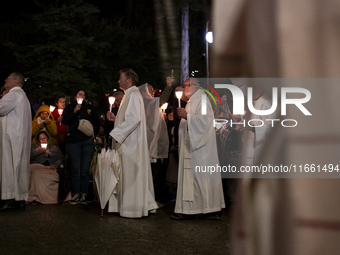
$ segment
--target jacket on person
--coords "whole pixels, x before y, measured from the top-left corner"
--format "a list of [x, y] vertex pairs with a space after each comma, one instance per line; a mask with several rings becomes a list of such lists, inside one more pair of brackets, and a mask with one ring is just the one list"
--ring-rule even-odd
[[[58, 146], [58, 145], [57, 141], [52, 137], [55, 136], [58, 134], [56, 123], [54, 119], [50, 113], [49, 106], [47, 105], [42, 105], [37, 112], [32, 122], [32, 144], [34, 144], [37, 142], [36, 138], [37, 134], [45, 129], [49, 137], [48, 137], [51, 144], [54, 145]], [[47, 126], [43, 128], [41, 128], [39, 127], [38, 122], [38, 117], [39, 117], [41, 112], [42, 112], [45, 111], [48, 113], [49, 113], [49, 119], [50, 123], [45, 125]]]
[[75, 99], [72, 104], [67, 105], [63, 113], [63, 118], [62, 122], [66, 125], [68, 125], [68, 132], [66, 140], [67, 143], [74, 143], [83, 142], [90, 138], [80, 131], [78, 129], [80, 119], [85, 119], [91, 122], [93, 126], [95, 136], [98, 134], [100, 126], [98, 113], [95, 107], [91, 105], [85, 100], [83, 102], [80, 110], [75, 113], [74, 114], [74, 110], [77, 104]]
[[31, 146], [31, 149], [30, 164], [42, 164], [46, 163], [46, 161], [50, 163], [47, 165], [57, 165], [58, 168], [62, 163], [62, 154], [60, 150], [57, 146], [51, 145], [50, 142], [49, 137], [47, 137], [47, 147], [45, 152], [43, 153], [39, 153], [38, 151], [41, 146], [41, 145], [38, 139], [40, 134], [43, 133], [47, 135], [48, 135], [46, 131], [42, 131], [37, 134], [36, 138], [37, 142]]

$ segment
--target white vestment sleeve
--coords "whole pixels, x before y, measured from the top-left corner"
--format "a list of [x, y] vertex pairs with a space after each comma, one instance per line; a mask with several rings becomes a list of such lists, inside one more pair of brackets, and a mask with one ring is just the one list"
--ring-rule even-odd
[[128, 136], [135, 130], [139, 123], [140, 123], [141, 119], [140, 120], [141, 115], [140, 111], [143, 110], [139, 106], [144, 104], [140, 102], [139, 103], [140, 99], [135, 93], [131, 93], [130, 101], [127, 107], [125, 114], [125, 120], [111, 131], [110, 134], [117, 142], [122, 143], [123, 143], [127, 136]]
[[0, 98], [0, 116], [4, 116], [8, 114], [8, 113], [14, 109], [17, 104], [17, 97], [16, 93], [10, 93], [9, 91], [9, 93], [5, 95], [1, 100]]
[[198, 105], [194, 107], [191, 107], [191, 109], [197, 109], [195, 113], [189, 111], [187, 116], [188, 122], [188, 128], [190, 139], [191, 150], [195, 151], [196, 150], [204, 146], [208, 143], [211, 138], [211, 135], [216, 135], [210, 131], [211, 129], [210, 125], [213, 125], [213, 113], [211, 105], [208, 99], [207, 104], [207, 114], [202, 116], [201, 111], [201, 100], [198, 100]]

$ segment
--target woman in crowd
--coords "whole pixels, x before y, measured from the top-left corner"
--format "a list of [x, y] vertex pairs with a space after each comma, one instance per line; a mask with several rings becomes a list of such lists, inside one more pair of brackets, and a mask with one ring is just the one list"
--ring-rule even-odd
[[[66, 140], [67, 130], [67, 126], [62, 123], [63, 111], [65, 107], [65, 97], [59, 97], [56, 102], [57, 107], [52, 113], [53, 117], [56, 121], [57, 128], [58, 132], [56, 136], [54, 137], [56, 140], [61, 151], [63, 155], [66, 155]], [[59, 110], [62, 110], [60, 114], [59, 111]]]
[[[74, 204], [87, 204], [86, 196], [88, 192], [89, 178], [89, 170], [93, 154], [95, 150], [93, 135], [95, 137], [98, 133], [100, 128], [99, 119], [96, 108], [90, 104], [85, 98], [85, 93], [84, 89], [75, 89], [73, 102], [71, 104], [67, 105], [63, 113], [63, 123], [68, 126], [68, 134], [66, 140], [66, 148], [68, 156], [71, 162], [72, 172], [72, 192], [73, 196], [69, 203]], [[84, 119], [90, 122], [93, 128], [93, 134], [89, 136], [78, 129], [79, 122]], [[76, 102], [78, 98], [79, 104]]]
[[49, 106], [47, 105], [42, 105], [37, 112], [32, 122], [32, 144], [34, 144], [37, 142], [36, 138], [38, 133], [45, 130], [49, 137], [49, 142], [53, 145], [59, 146], [58, 145], [57, 141], [52, 137], [57, 135], [57, 128], [55, 120], [53, 118], [50, 113]]
[[57, 172], [57, 168], [62, 164], [62, 155], [58, 147], [50, 144], [48, 133], [45, 131], [40, 131], [37, 136], [37, 142], [31, 146], [30, 172], [30, 176], [28, 201], [34, 204], [38, 203], [47, 204], [53, 204], [58, 202], [58, 198], [59, 176]]

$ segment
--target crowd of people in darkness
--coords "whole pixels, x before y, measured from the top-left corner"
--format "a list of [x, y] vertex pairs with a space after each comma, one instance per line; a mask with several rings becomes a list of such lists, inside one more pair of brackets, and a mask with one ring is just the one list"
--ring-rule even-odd
[[[176, 199], [175, 209], [171, 217], [178, 220], [201, 218], [221, 219], [223, 209], [234, 198], [237, 182], [232, 180], [222, 182], [221, 173], [196, 174], [193, 170], [194, 166], [226, 164], [239, 161], [242, 154], [241, 138], [243, 130], [239, 125], [233, 128], [225, 124], [218, 130], [212, 124], [216, 115], [236, 120], [240, 117], [230, 114], [231, 105], [225, 94], [223, 98], [223, 105], [216, 107], [207, 101], [207, 114], [201, 114], [202, 94], [206, 93], [200, 89], [199, 80], [192, 78], [185, 79], [184, 86], [173, 87], [174, 77], [167, 77], [165, 89], [159, 97], [155, 97], [154, 87], [147, 83], [138, 86], [138, 75], [131, 68], [120, 70], [119, 84], [121, 91], [116, 91], [113, 95], [115, 103], [101, 118], [97, 109], [88, 98], [85, 89], [78, 87], [74, 88], [71, 99], [66, 103], [66, 96], [61, 96], [55, 99], [56, 108], [43, 104], [35, 111], [31, 106], [24, 91], [24, 76], [18, 72], [11, 73], [1, 91], [0, 108], [1, 134], [1, 199], [0, 210], [17, 209], [24, 209], [26, 205], [66, 203], [73, 205], [88, 203], [89, 193], [90, 169], [96, 157], [96, 141], [103, 141], [99, 149], [103, 147], [113, 149], [119, 153], [120, 177], [119, 191], [109, 199], [108, 212], [118, 212], [122, 217], [135, 218], [147, 216], [165, 205], [166, 200]], [[176, 176], [174, 183], [177, 188], [171, 197], [167, 180], [168, 175]], [[178, 92], [182, 93], [178, 100], [173, 96]], [[91, 131], [83, 131], [82, 125], [87, 126]]]

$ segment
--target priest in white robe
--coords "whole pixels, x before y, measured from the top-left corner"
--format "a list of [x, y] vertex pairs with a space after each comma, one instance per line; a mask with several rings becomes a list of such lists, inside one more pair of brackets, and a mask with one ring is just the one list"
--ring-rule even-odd
[[0, 209], [12, 209], [19, 205], [22, 209], [25, 205], [24, 201], [27, 200], [29, 184], [29, 178], [28, 178], [30, 158], [31, 136], [31, 117], [30, 104], [22, 88], [24, 83], [24, 78], [22, 74], [14, 71], [7, 79], [6, 78], [4, 87], [9, 91], [0, 101], [0, 117], [1, 137], [0, 168], [1, 202]]
[[221, 176], [219, 172], [212, 173], [204, 172], [205, 168], [212, 166], [216, 167], [219, 163], [216, 142], [215, 130], [213, 124], [214, 114], [209, 100], [207, 100], [207, 114], [202, 116], [201, 107], [201, 99], [204, 92], [198, 89], [198, 79], [190, 78], [185, 81], [185, 94], [189, 99], [185, 109], [177, 108], [178, 115], [182, 118], [179, 127], [179, 162], [177, 194], [175, 212], [172, 217], [176, 219], [186, 219], [187, 215], [204, 214], [219, 212], [225, 207], [222, 185]]
[[138, 77], [136, 73], [130, 69], [124, 69], [120, 71], [120, 78], [118, 82], [121, 88], [126, 92], [116, 117], [113, 113], [108, 113], [110, 119], [115, 118], [115, 128], [109, 133], [118, 143], [118, 152], [120, 156], [120, 166], [121, 166], [118, 190], [118, 194], [113, 194], [110, 198], [108, 212], [119, 212], [121, 217], [135, 218], [139, 218], [143, 216], [148, 216], [149, 211], [153, 210], [158, 208], [155, 201], [147, 139], [146, 122], [143, 99], [136, 85], [138, 81]]

